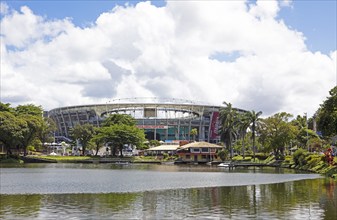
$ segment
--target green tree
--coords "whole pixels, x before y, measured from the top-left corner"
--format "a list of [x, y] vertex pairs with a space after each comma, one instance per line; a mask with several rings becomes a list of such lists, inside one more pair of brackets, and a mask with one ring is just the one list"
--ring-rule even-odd
[[302, 148], [306, 148], [309, 144], [312, 138], [313, 139], [320, 139], [318, 135], [312, 130], [304, 127], [299, 130], [298, 131], [296, 137], [297, 142]]
[[56, 123], [50, 118], [43, 118], [42, 126], [40, 131], [39, 138], [43, 144], [47, 142], [53, 142], [54, 140], [54, 133], [56, 132], [57, 128]]
[[261, 120], [260, 115], [262, 115], [262, 111], [256, 112], [253, 110], [251, 111], [246, 113], [246, 116], [251, 128], [252, 136], [252, 143], [253, 159], [255, 162], [256, 147], [255, 142], [256, 132], [255, 134], [257, 125], [259, 125]]
[[132, 116], [125, 114], [112, 114], [104, 120], [102, 124], [103, 127], [106, 127], [117, 124], [122, 124], [131, 126], [135, 126], [136, 125], [136, 121]]
[[96, 143], [105, 143], [112, 148], [112, 156], [116, 156], [116, 151], [118, 147], [120, 152], [120, 156], [123, 156], [122, 151], [125, 144], [137, 145], [137, 148], [142, 148], [144, 143], [145, 139], [144, 131], [136, 127], [136, 120], [132, 116], [125, 114], [113, 114], [104, 120], [101, 128], [99, 128], [97, 133], [93, 139]]
[[1, 127], [2, 131], [0, 135], [1, 136], [1, 140], [6, 146], [8, 154], [11, 153], [10, 149], [15, 146], [18, 150], [23, 149], [24, 154], [26, 154], [27, 147], [33, 143], [38, 137], [42, 127], [42, 115], [43, 111], [40, 106], [36, 106], [32, 104], [24, 105], [20, 105], [15, 108], [11, 108], [9, 104], [0, 103], [1, 123]]
[[306, 128], [307, 126], [307, 120], [305, 116], [297, 115], [296, 119], [292, 120], [291, 123], [293, 125], [297, 127], [298, 127], [299, 130], [303, 128]]
[[[306, 132], [308, 131], [307, 126], [307, 121], [306, 117], [298, 115], [297, 116], [297, 117], [291, 121], [291, 124], [297, 128], [296, 131], [296, 135], [295, 133], [296, 138], [293, 140], [291, 140], [292, 145], [300, 146], [301, 147], [305, 147], [307, 143], [307, 137]], [[303, 135], [304, 133], [304, 137]]]
[[26, 113], [22, 113], [24, 114], [18, 116], [19, 119], [26, 121], [27, 127], [28, 128], [23, 131], [23, 137], [21, 140], [21, 147], [23, 148], [24, 154], [25, 156], [27, 153], [27, 147], [32, 143], [34, 139], [38, 138], [38, 137], [41, 132], [42, 125], [43, 121], [42, 119], [42, 115], [38, 116], [34, 115], [30, 115]]
[[330, 95], [331, 96], [326, 99], [318, 110], [316, 114], [317, 116], [317, 126], [318, 130], [322, 132], [323, 136], [327, 137], [331, 137], [332, 136], [337, 135], [337, 86], [332, 89], [331, 89], [329, 93]]
[[94, 145], [96, 149], [95, 157], [96, 155], [97, 157], [100, 148], [103, 147], [104, 143], [104, 137], [102, 133], [101, 134], [101, 129], [96, 127], [94, 128], [95, 134], [90, 141], [92, 145]]
[[40, 117], [42, 118], [43, 112], [43, 110], [41, 106], [36, 106], [32, 104], [28, 104], [26, 105], [20, 105], [15, 108], [15, 114], [18, 115], [28, 115]]
[[160, 141], [156, 140], [151, 140], [150, 139], [149, 144], [151, 147], [155, 147], [160, 145]]
[[284, 155], [284, 151], [285, 147], [295, 136], [297, 128], [288, 121], [292, 115], [288, 113], [282, 112], [283, 113], [278, 113], [274, 115], [263, 120], [259, 129], [259, 133], [260, 135], [259, 139], [263, 146], [269, 150], [274, 152], [274, 155], [278, 158]]
[[24, 155], [28, 154], [27, 153], [27, 147], [32, 144], [33, 141], [38, 138], [42, 128], [43, 120], [43, 110], [41, 106], [37, 106], [32, 104], [29, 104], [25, 105], [20, 105], [15, 108], [15, 112], [16, 116], [26, 121], [28, 129], [26, 130], [25, 130], [23, 139], [21, 139], [21, 146], [23, 149]]
[[228, 150], [224, 149], [222, 149], [222, 150], [217, 153], [217, 154], [223, 162], [225, 160], [228, 158]]
[[4, 145], [6, 149], [7, 153], [7, 155], [11, 155], [12, 153], [11, 148], [15, 148], [14, 147], [18, 149], [20, 145], [22, 140], [24, 139], [24, 134], [29, 131], [28, 130], [28, 126], [26, 121], [22, 119], [17, 117], [13, 114], [8, 111], [0, 111], [0, 140]]
[[233, 156], [233, 151], [232, 144], [235, 139], [236, 139], [237, 133], [236, 129], [237, 117], [238, 113], [237, 112], [233, 107], [232, 109], [232, 104], [230, 103], [223, 102], [223, 104], [227, 106], [225, 108], [221, 108], [219, 114], [219, 129], [218, 133], [220, 134], [220, 138], [228, 148], [230, 153], [230, 158], [234, 157]]
[[0, 112], [7, 112], [14, 113], [14, 109], [12, 107], [11, 108], [9, 103], [7, 103], [5, 105], [5, 103], [0, 102]]
[[194, 142], [195, 140], [195, 138], [198, 134], [198, 130], [195, 128], [193, 128], [192, 130], [191, 128], [190, 135], [192, 135], [193, 139]]
[[[134, 145], [138, 146], [142, 145], [145, 140], [145, 135], [143, 131], [135, 126], [133, 126], [122, 124], [115, 124], [108, 127], [102, 127], [99, 135], [101, 140], [102, 138], [106, 143], [110, 143], [114, 146], [118, 148], [120, 152], [120, 156], [123, 157], [123, 153], [122, 152], [124, 145]], [[113, 152], [113, 156], [115, 156], [114, 150]]]
[[95, 130], [93, 125], [91, 124], [84, 124], [82, 125], [78, 124], [73, 128], [71, 129], [70, 133], [72, 138], [76, 140], [80, 141], [80, 142], [82, 146], [82, 155], [84, 155], [86, 151], [86, 149], [88, 145], [90, 140], [94, 137], [95, 133]]
[[250, 124], [250, 119], [249, 121], [248, 113], [244, 113], [246, 114], [239, 114], [238, 117], [239, 122], [237, 126], [238, 127], [238, 131], [240, 135], [241, 139], [242, 149], [242, 155], [244, 159], [245, 157], [245, 139], [247, 132], [247, 130]]

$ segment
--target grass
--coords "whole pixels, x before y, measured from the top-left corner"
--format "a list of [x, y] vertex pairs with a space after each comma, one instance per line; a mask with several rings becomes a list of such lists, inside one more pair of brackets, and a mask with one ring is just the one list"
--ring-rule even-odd
[[[337, 178], [337, 157], [334, 158], [334, 165], [329, 165], [325, 160], [325, 159], [324, 155], [314, 154], [307, 154], [302, 158], [303, 162], [304, 163], [295, 165], [295, 161], [294, 160], [293, 155], [286, 155], [283, 160], [281, 164], [281, 167], [287, 168], [291, 168], [309, 171], [317, 173], [326, 175], [330, 177]], [[255, 159], [255, 163], [273, 164], [278, 161], [276, 161], [275, 156], [272, 155], [270, 156], [264, 160], [259, 160], [258, 157]], [[239, 155], [232, 158], [234, 161], [241, 162], [254, 162], [251, 156], [246, 156], [244, 160], [242, 156]]]
[[55, 156], [51, 155], [45, 156], [40, 156], [30, 155], [29, 157], [40, 159], [51, 160], [62, 162], [71, 161], [81, 161], [93, 159], [98, 159], [97, 157], [87, 156]]
[[13, 158], [2, 158], [1, 160], [0, 158], [0, 163], [4, 163], [5, 164], [9, 163], [10, 164], [17, 163], [15, 164], [20, 164], [24, 163], [22, 160]]

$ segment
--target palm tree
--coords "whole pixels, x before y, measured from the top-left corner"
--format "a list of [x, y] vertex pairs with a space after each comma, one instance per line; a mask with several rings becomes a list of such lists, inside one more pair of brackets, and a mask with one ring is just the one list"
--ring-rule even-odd
[[195, 128], [193, 128], [192, 130], [191, 128], [190, 135], [192, 135], [193, 139], [194, 142], [195, 140], [195, 138], [198, 134], [198, 130]]
[[243, 160], [245, 157], [245, 142], [244, 142], [248, 127], [249, 127], [250, 123], [249, 117], [247, 112], [244, 114], [240, 114], [238, 118], [239, 118], [238, 129], [240, 135], [242, 139], [242, 150]]
[[251, 126], [252, 135], [253, 147], [253, 159], [255, 162], [255, 155], [256, 151], [255, 142], [255, 134], [256, 128], [259, 123], [261, 120], [262, 119], [258, 117], [262, 114], [262, 111], [257, 112], [257, 113], [253, 110], [249, 112], [247, 112], [247, 118], [248, 116], [249, 123]]
[[236, 129], [237, 113], [235, 109], [233, 109], [231, 103], [229, 103], [223, 102], [223, 104], [227, 106], [226, 107], [221, 109], [220, 110], [219, 118], [220, 122], [219, 130], [220, 138], [229, 149], [230, 153], [230, 157], [232, 160], [233, 154], [232, 143], [234, 139], [235, 141], [236, 135]]

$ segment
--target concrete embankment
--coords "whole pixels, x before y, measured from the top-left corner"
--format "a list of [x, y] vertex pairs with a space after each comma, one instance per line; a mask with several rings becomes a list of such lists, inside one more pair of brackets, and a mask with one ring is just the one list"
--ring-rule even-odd
[[24, 161], [24, 163], [57, 163], [57, 161], [50, 159], [41, 158], [29, 157], [21, 157], [20, 159]]

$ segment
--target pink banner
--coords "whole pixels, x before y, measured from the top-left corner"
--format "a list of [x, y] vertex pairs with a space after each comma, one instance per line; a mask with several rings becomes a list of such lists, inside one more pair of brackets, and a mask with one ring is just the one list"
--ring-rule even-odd
[[215, 139], [219, 138], [218, 134], [217, 132], [219, 127], [218, 122], [219, 116], [219, 112], [213, 112], [212, 114], [210, 128], [210, 139]]

